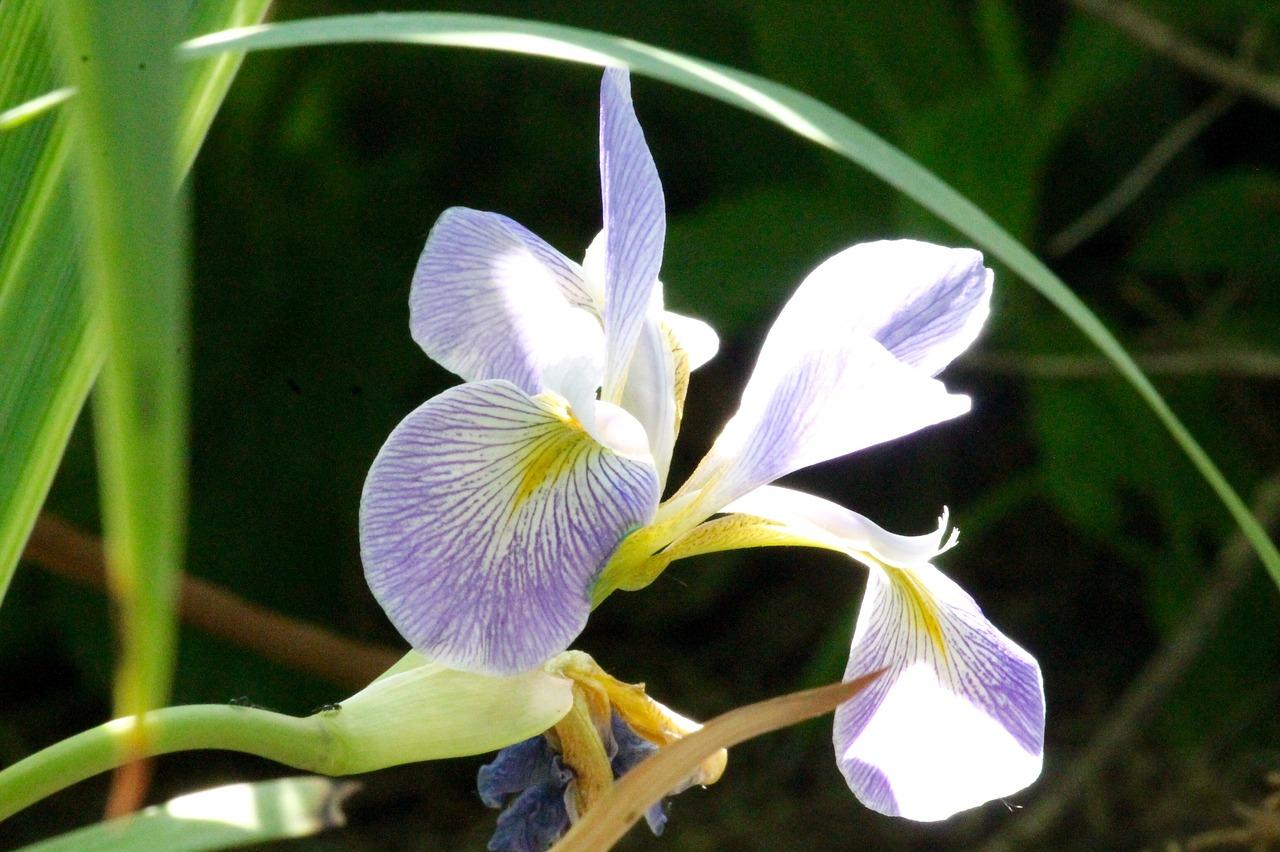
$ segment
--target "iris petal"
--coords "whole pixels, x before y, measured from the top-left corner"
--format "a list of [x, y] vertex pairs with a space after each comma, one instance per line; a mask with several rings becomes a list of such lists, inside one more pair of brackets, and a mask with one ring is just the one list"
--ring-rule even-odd
[[731, 504], [731, 510], [767, 519], [812, 544], [840, 549], [869, 566], [868, 580], [853, 639], [845, 680], [883, 669], [884, 673], [867, 689], [836, 710], [834, 737], [837, 761], [851, 789], [865, 805], [883, 813], [919, 820], [937, 820], [1024, 788], [1039, 775], [1042, 760], [1045, 707], [1041, 673], [1034, 658], [990, 623], [970, 596], [929, 562], [955, 541], [945, 537], [945, 515], [936, 532], [918, 537], [890, 534], [865, 518], [819, 497], [769, 486]]
[[517, 223], [501, 215], [455, 207], [443, 213], [431, 231], [415, 272], [410, 295], [410, 324], [413, 337], [430, 357], [468, 381], [507, 379], [531, 395], [550, 388], [575, 402], [594, 395], [603, 374], [604, 338], [579, 266]]
[[838, 327], [849, 333], [873, 337], [897, 359], [930, 375], [935, 375], [974, 341], [988, 314], [994, 274], [983, 265], [982, 255], [975, 250], [950, 248], [913, 240], [895, 240], [858, 244], [831, 257], [811, 273], [788, 305], [787, 312], [812, 327], [815, 322]]
[[378, 454], [365, 485], [360, 518], [361, 549], [368, 584], [394, 624], [416, 650], [455, 669], [506, 674], [529, 669], [561, 650], [581, 631], [590, 609], [590, 588], [612, 551], [630, 530], [650, 521], [657, 503], [657, 478], [651, 464], [624, 457], [594, 441], [562, 405], [540, 396], [537, 400], [506, 381], [461, 384], [429, 400], [401, 421]]
[[896, 565], [926, 563], [953, 543], [944, 539], [947, 517], [944, 513], [936, 532], [914, 536], [891, 533], [881, 528], [868, 518], [830, 501], [801, 491], [777, 486], [763, 486], [724, 507], [725, 512], [760, 517], [783, 524], [788, 531], [799, 536], [827, 543], [834, 549], [868, 554], [880, 561]]
[[[624, 388], [620, 405], [641, 422], [650, 438], [651, 452], [663, 486], [681, 421], [690, 372], [703, 365], [715, 355], [719, 342], [716, 332], [704, 321], [663, 310], [662, 281], [656, 281], [624, 381]], [[598, 299], [597, 315], [603, 316], [605, 301], [603, 283], [605, 276], [606, 232], [600, 231], [588, 248], [582, 265], [586, 286]]]
[[1043, 683], [1038, 665], [1028, 653], [990, 624], [970, 597], [930, 564], [907, 569], [871, 569], [856, 629], [845, 679], [888, 668], [873, 686], [836, 710], [834, 740], [837, 762], [851, 789], [865, 805], [883, 813], [924, 821], [938, 820], [1025, 788], [1039, 775], [1042, 763], [1044, 716]]
[[930, 378], [974, 340], [987, 314], [992, 278], [977, 252], [908, 240], [859, 244], [832, 257], [808, 276], [785, 306], [769, 332], [737, 413], [681, 492], [713, 488], [699, 501], [706, 514], [785, 473], [894, 439], [966, 412], [970, 404], [965, 396], [948, 394], [942, 384]]
[[900, 437], [969, 411], [969, 397], [949, 394], [941, 383], [897, 360], [874, 339], [863, 337], [822, 338], [822, 334], [807, 332], [800, 324], [780, 321], [769, 334], [736, 413], [681, 491], [708, 489], [701, 502], [704, 517], [737, 498], [792, 471]]
[[604, 324], [607, 350], [602, 399], [619, 403], [636, 346], [649, 312], [661, 264], [666, 228], [664, 197], [657, 171], [632, 105], [628, 72], [621, 68], [606, 68], [601, 85], [600, 129], [600, 163], [605, 241], [604, 254]]
[[719, 338], [713, 328], [704, 321], [667, 310], [663, 315], [663, 321], [671, 331], [680, 347], [685, 351], [689, 359], [689, 370], [695, 370], [709, 362], [717, 353], [719, 346]]
[[658, 319], [650, 317], [643, 324], [631, 363], [620, 405], [635, 416], [644, 426], [655, 465], [664, 485], [675, 443], [683, 400], [676, 397], [676, 383], [680, 354], [673, 350], [671, 343]]

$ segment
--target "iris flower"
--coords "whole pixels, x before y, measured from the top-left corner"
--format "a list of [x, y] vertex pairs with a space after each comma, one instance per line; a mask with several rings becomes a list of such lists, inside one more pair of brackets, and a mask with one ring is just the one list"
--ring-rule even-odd
[[662, 501], [691, 371], [714, 355], [718, 339], [707, 324], [665, 310], [659, 277], [665, 233], [663, 189], [632, 105], [627, 71], [606, 69], [601, 88], [600, 135], [603, 229], [577, 264], [517, 223], [499, 214], [452, 207], [433, 226], [414, 276], [410, 299], [411, 334], [426, 354], [465, 380], [414, 409], [393, 431], [371, 467], [361, 502], [360, 535], [367, 581], [394, 625], [417, 651], [442, 665], [483, 674], [512, 674], [538, 667], [571, 644], [594, 607], [614, 591], [643, 588], [675, 559], [743, 546], [804, 545], [839, 550], [866, 567], [869, 578], [854, 632], [846, 678], [885, 669], [875, 684], [837, 710], [834, 735], [837, 763], [857, 798], [881, 813], [931, 821], [1021, 789], [1039, 775], [1045, 704], [1036, 660], [987, 621], [974, 601], [932, 563], [956, 541], [945, 521], [929, 536], [898, 536], [827, 500], [770, 484], [793, 471], [904, 436], [969, 411], [969, 398], [951, 393], [935, 376], [974, 341], [988, 313], [993, 276], [978, 252], [904, 240], [858, 244], [826, 260], [803, 281], [770, 329], [736, 412], [691, 477]]

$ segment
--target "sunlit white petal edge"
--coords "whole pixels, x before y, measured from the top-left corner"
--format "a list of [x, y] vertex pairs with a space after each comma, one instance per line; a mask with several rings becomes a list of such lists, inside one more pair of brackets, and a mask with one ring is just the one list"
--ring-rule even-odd
[[970, 410], [968, 397], [951, 393], [932, 376], [974, 340], [988, 312], [992, 277], [975, 250], [946, 248], [910, 239], [855, 245], [824, 262], [801, 283], [771, 328], [736, 413], [681, 491], [705, 490], [701, 508], [704, 515], [791, 471], [901, 437]]
[[845, 680], [881, 669], [886, 671], [870, 688], [837, 709], [834, 732], [837, 763], [854, 793], [864, 804], [880, 812], [921, 821], [940, 820], [990, 800], [1015, 793], [1034, 781], [1041, 769], [1045, 710], [1042, 676], [1034, 658], [992, 625], [970, 596], [929, 562], [954, 539], [943, 539], [945, 522], [934, 535], [907, 537], [888, 533], [863, 517], [823, 499], [782, 488], [762, 488], [727, 509], [777, 522], [800, 538], [841, 549], [868, 566], [868, 580], [852, 642]]

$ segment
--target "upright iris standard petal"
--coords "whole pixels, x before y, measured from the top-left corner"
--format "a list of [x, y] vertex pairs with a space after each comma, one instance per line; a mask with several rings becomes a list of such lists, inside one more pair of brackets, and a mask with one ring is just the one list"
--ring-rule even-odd
[[628, 71], [621, 68], [607, 68], [602, 79], [600, 117], [600, 164], [605, 235], [604, 270], [604, 325], [607, 347], [602, 399], [619, 403], [635, 349], [650, 308], [661, 264], [666, 227], [663, 192], [653, 160], [633, 108]]
[[1040, 670], [1033, 657], [994, 627], [965, 592], [929, 564], [909, 568], [872, 567], [852, 643], [846, 680], [887, 667], [873, 686], [837, 709], [833, 737], [838, 765], [852, 790], [864, 804], [880, 812], [921, 821], [942, 820], [958, 812], [1019, 791], [1036, 779], [1041, 771], [1045, 705]]
[[363, 493], [360, 522], [361, 550], [368, 584], [393, 623], [416, 650], [451, 667], [470, 671], [512, 673], [533, 667], [567, 646], [582, 629], [590, 610], [590, 588], [612, 551], [630, 530], [651, 520], [658, 498], [656, 474], [650, 464], [624, 457], [594, 441], [559, 399], [545, 395], [534, 398], [504, 380], [464, 384], [438, 395], [415, 410], [393, 431], [373, 464]]
[[[718, 337], [709, 325], [699, 320], [664, 310], [662, 303], [662, 283], [657, 281], [650, 296], [650, 300], [623, 383], [624, 390], [619, 404], [642, 424], [649, 437], [650, 450], [664, 486], [681, 419], [690, 373], [710, 360], [718, 349]], [[602, 230], [588, 248], [582, 265], [587, 287], [599, 298], [599, 315], [604, 316], [604, 295], [606, 236]]]
[[410, 295], [410, 324], [413, 337], [430, 357], [468, 381], [504, 379], [532, 395], [549, 388], [576, 402], [594, 396], [603, 374], [604, 342], [580, 268], [516, 222], [501, 215], [453, 207], [443, 213], [431, 231], [415, 272]]
[[651, 454], [664, 487], [674, 447], [682, 410], [683, 396], [677, 397], [677, 380], [683, 375], [683, 386], [687, 388], [688, 358], [674, 344], [674, 340], [667, 334], [659, 319], [651, 316], [644, 323], [633, 355], [620, 405], [644, 426]]
[[863, 242], [832, 256], [810, 274], [787, 308], [806, 323], [817, 317], [850, 333], [872, 337], [902, 362], [934, 376], [975, 340], [988, 314], [994, 274], [984, 266], [981, 253], [971, 249], [955, 249], [913, 240]]

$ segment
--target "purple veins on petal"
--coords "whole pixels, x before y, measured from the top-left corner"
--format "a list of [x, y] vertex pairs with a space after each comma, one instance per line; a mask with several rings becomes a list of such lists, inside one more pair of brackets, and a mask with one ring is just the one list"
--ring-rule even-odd
[[957, 812], [1021, 790], [1040, 774], [1045, 712], [1041, 673], [1033, 657], [990, 624], [970, 597], [934, 567], [926, 564], [909, 568], [871, 568], [854, 636], [846, 679], [883, 668], [888, 670], [868, 689], [836, 710], [834, 740], [838, 763], [852, 790], [865, 805], [887, 814], [928, 821], [944, 819]]
[[432, 229], [416, 268], [410, 294], [410, 329], [415, 340], [430, 357], [468, 381], [504, 378], [532, 395], [547, 389], [546, 374], [569, 362], [585, 365], [592, 394], [599, 383], [603, 364], [603, 336], [580, 267], [519, 224], [498, 214], [457, 207], [445, 211]]
[[845, 333], [873, 337], [899, 361], [934, 376], [974, 341], [989, 313], [994, 274], [984, 266], [982, 254], [973, 249], [951, 248], [914, 240], [892, 240], [858, 244], [827, 259], [806, 278], [785, 310], [808, 325], [816, 320]]
[[629, 531], [648, 522], [657, 508], [657, 478], [651, 465], [621, 456], [595, 442], [573, 418], [505, 381], [462, 384], [432, 398], [406, 417], [387, 440], [369, 472], [361, 504], [361, 552], [370, 588], [399, 631], [413, 647], [432, 659], [461, 670], [508, 674], [530, 669], [566, 647], [581, 630], [590, 611], [590, 588], [615, 548]]
[[894, 439], [967, 412], [968, 397], [950, 394], [941, 383], [897, 361], [874, 339], [855, 337], [824, 341], [795, 327], [787, 327], [780, 336], [775, 329], [768, 337], [736, 413], [684, 488], [689, 490], [716, 479], [716, 498], [709, 503], [716, 508], [792, 471]]
[[617, 402], [653, 295], [661, 265], [666, 228], [665, 203], [655, 164], [632, 106], [629, 72], [622, 68], [606, 68], [601, 85], [600, 127], [600, 156], [605, 248], [604, 273], [605, 305], [604, 316], [607, 350], [603, 400]]

